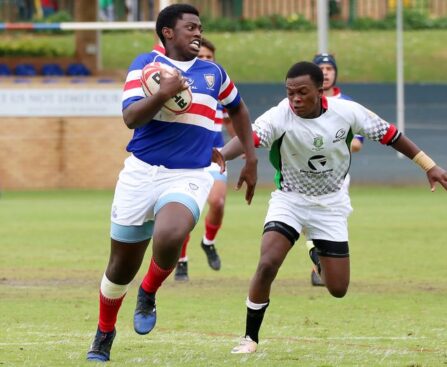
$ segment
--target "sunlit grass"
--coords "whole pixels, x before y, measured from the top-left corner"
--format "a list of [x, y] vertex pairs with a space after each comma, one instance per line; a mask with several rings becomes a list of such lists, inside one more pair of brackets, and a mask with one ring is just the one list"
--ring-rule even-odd
[[[203, 229], [202, 219], [192, 234], [189, 250], [190, 282], [177, 284], [170, 276], [158, 292], [158, 319], [156, 328], [150, 335], [141, 337], [133, 331], [132, 318], [138, 284], [147, 268], [151, 252], [150, 247], [140, 272], [131, 286], [121, 309], [117, 325], [118, 333], [112, 351], [112, 365], [132, 366], [221, 367], [247, 366], [251, 367], [292, 366], [400, 366], [442, 366], [446, 364], [447, 331], [443, 323], [447, 307], [446, 247], [447, 195], [440, 189], [431, 194], [426, 187], [357, 187], [350, 188], [354, 212], [350, 218], [351, 286], [345, 299], [335, 299], [323, 288], [310, 287], [310, 262], [301, 238], [284, 263], [272, 288], [271, 302], [261, 329], [259, 351], [253, 356], [236, 356], [229, 353], [244, 331], [245, 303], [249, 282], [257, 263], [262, 226], [270, 190], [259, 188], [251, 206], [245, 204], [242, 193], [230, 190], [223, 227], [218, 236], [217, 247], [222, 258], [222, 269], [218, 272], [209, 269], [199, 244]], [[84, 359], [96, 326], [98, 287], [109, 253], [109, 214], [112, 195], [110, 191], [51, 191], [33, 193], [3, 192], [0, 204], [0, 366], [91, 366]]]

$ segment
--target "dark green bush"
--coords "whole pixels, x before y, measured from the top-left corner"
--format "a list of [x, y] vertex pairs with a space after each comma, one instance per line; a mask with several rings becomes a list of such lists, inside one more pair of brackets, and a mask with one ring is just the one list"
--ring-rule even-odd
[[434, 19], [433, 22], [433, 29], [447, 29], [447, 17], [443, 18]]
[[[65, 11], [59, 11], [50, 15], [42, 20], [43, 19], [34, 19], [34, 22], [39, 23], [43, 22], [44, 23], [58, 23], [69, 22], [73, 21], [71, 14]], [[35, 32], [43, 34], [55, 34], [72, 33], [72, 31], [66, 32], [68, 31], [54, 30], [36, 30]]]
[[351, 23], [349, 28], [351, 29], [363, 31], [371, 30], [376, 29], [390, 29], [395, 28], [395, 19], [385, 20], [387, 19], [381, 20], [377, 20], [364, 17], [366, 18], [360, 18], [356, 19]]
[[404, 24], [404, 28], [407, 29], [417, 30], [420, 29], [428, 29], [433, 28], [433, 21], [428, 17], [426, 13], [418, 12], [417, 11], [405, 10], [403, 14]]
[[349, 27], [348, 23], [340, 19], [331, 19], [330, 22], [330, 26], [329, 24], [330, 29], [346, 29]]
[[240, 21], [240, 26], [241, 26], [240, 30], [243, 31], [252, 31], [257, 29], [255, 22], [253, 20], [241, 18]]
[[[431, 19], [426, 13], [409, 9], [403, 11], [403, 23], [404, 29], [409, 30], [436, 29], [447, 29], [447, 18]], [[349, 27], [349, 28], [357, 30], [387, 29], [394, 29], [396, 26], [396, 13], [390, 13], [382, 20], [376, 20], [368, 18], [361, 18], [355, 19]]]
[[[299, 30], [303, 31], [315, 29], [316, 25], [307, 20], [302, 14], [292, 14], [286, 17], [274, 13], [273, 15], [260, 17], [253, 20], [248, 19], [222, 18], [212, 19], [206, 18], [202, 19], [205, 30], [210, 31], [228, 31], [226, 32], [261, 30]], [[329, 20], [331, 29], [351, 29], [364, 31], [382, 29], [384, 30], [396, 28], [396, 14], [389, 14], [383, 19], [360, 18], [354, 19], [351, 23], [338, 19]], [[408, 30], [431, 29], [447, 29], [447, 18], [433, 19], [429, 18], [428, 14], [424, 12], [409, 9], [405, 9], [403, 14], [404, 28]]]
[[50, 15], [44, 19], [44, 22], [47, 23], [56, 23], [69, 22], [73, 21], [73, 19], [70, 13], [66, 11], [59, 11]]
[[264, 16], [262, 17], [260, 17], [254, 20], [254, 23], [258, 29], [274, 29], [273, 26], [272, 22], [270, 17]]
[[64, 52], [54, 47], [49, 44], [37, 44], [31, 40], [23, 40], [19, 42], [15, 41], [11, 42], [2, 42], [0, 45], [0, 56], [16, 57], [19, 56], [49, 56], [54, 57], [61, 56], [65, 56]]
[[294, 30], [302, 30], [302, 31], [315, 29], [316, 27], [313, 23], [308, 20], [301, 14], [292, 14], [286, 18], [286, 23], [287, 27], [283, 29]]
[[212, 31], [223, 32], [221, 31], [231, 32], [240, 31], [242, 27], [240, 20], [224, 17], [220, 17], [214, 19], [206, 18], [202, 19], [202, 23], [205, 31]]

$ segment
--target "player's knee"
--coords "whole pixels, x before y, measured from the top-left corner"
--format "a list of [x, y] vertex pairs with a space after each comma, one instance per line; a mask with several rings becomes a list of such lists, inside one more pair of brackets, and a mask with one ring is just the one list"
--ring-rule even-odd
[[265, 257], [260, 260], [257, 270], [258, 277], [259, 277], [266, 280], [270, 280], [274, 279], [278, 271], [280, 264], [273, 259]]
[[328, 285], [327, 288], [329, 292], [333, 297], [338, 298], [343, 298], [347, 293], [348, 289], [348, 285], [336, 284], [338, 285], [331, 285], [333, 286]]
[[130, 262], [123, 258], [118, 261], [110, 261], [107, 267], [106, 272], [110, 280], [111, 281], [118, 284], [127, 284], [131, 282], [134, 278], [139, 269], [141, 262]]
[[209, 197], [208, 200], [209, 206], [216, 212], [223, 213], [225, 204], [225, 198], [220, 196], [215, 196], [213, 197]]
[[184, 240], [186, 237], [185, 231], [182, 228], [174, 227], [169, 228], [167, 227], [163, 229], [157, 229], [157, 231], [154, 235], [154, 241], [159, 243], [163, 243], [166, 248], [169, 248], [169, 251], [175, 249], [183, 244]]

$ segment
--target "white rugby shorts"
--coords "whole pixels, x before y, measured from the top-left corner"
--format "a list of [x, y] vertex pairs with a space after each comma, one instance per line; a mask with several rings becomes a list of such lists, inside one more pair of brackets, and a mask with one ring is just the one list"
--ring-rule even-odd
[[212, 176], [214, 180], [220, 181], [227, 182], [227, 168], [222, 174], [220, 171], [220, 167], [217, 163], [213, 162], [212, 162], [210, 166], [206, 167], [205, 170], [207, 172]]
[[285, 192], [278, 190], [272, 192], [268, 210], [265, 220], [265, 224], [272, 221], [277, 221], [282, 222], [292, 227], [300, 234], [305, 230], [307, 239], [318, 239], [339, 242], [348, 241], [348, 226], [347, 219], [352, 211], [349, 195], [347, 195], [346, 189], [332, 194], [317, 196], [309, 196], [293, 192]]
[[169, 169], [162, 166], [152, 166], [131, 155], [125, 161], [125, 165], [119, 176], [115, 191], [111, 214], [111, 222], [123, 226], [139, 226], [146, 222], [153, 221], [158, 210], [170, 202], [178, 202], [184, 204], [191, 212], [197, 222], [202, 211], [213, 183], [212, 177], [202, 169]]

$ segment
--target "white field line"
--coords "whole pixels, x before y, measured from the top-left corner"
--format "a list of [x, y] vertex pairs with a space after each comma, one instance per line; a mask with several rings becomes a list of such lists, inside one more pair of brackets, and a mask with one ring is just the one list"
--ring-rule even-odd
[[[75, 341], [67, 338], [70, 337], [68, 336], [83, 339], [82, 344], [91, 340], [93, 334], [63, 334], [56, 335], [53, 333], [42, 333], [32, 332], [33, 337], [45, 338], [46, 337], [59, 338], [63, 340], [27, 342], [0, 342], [0, 347], [13, 346], [51, 345], [76, 344], [81, 344], [81, 341]], [[426, 337], [418, 337], [404, 336], [400, 337], [376, 336], [343, 336], [339, 337], [289, 337], [278, 338], [292, 342], [307, 341], [313, 341], [317, 342], [322, 341], [372, 341], [377, 340], [390, 341], [423, 340], [428, 338]], [[172, 341], [172, 332], [164, 335], [158, 335], [156, 339], [149, 340], [153, 343], [168, 341]], [[195, 335], [199, 339], [203, 339], [209, 337], [216, 340], [216, 336], [204, 335]], [[119, 335], [126, 338], [132, 335], [129, 333], [120, 333]], [[277, 338], [272, 337], [264, 339], [266, 342], [274, 340]], [[237, 339], [238, 337], [225, 336], [225, 339], [231, 338]], [[181, 344], [188, 344], [190, 340], [185, 340], [185, 342]], [[190, 337], [193, 336], [189, 333], [184, 333]], [[176, 344], [180, 344], [177, 339]], [[143, 344], [146, 341], [142, 340]]]

